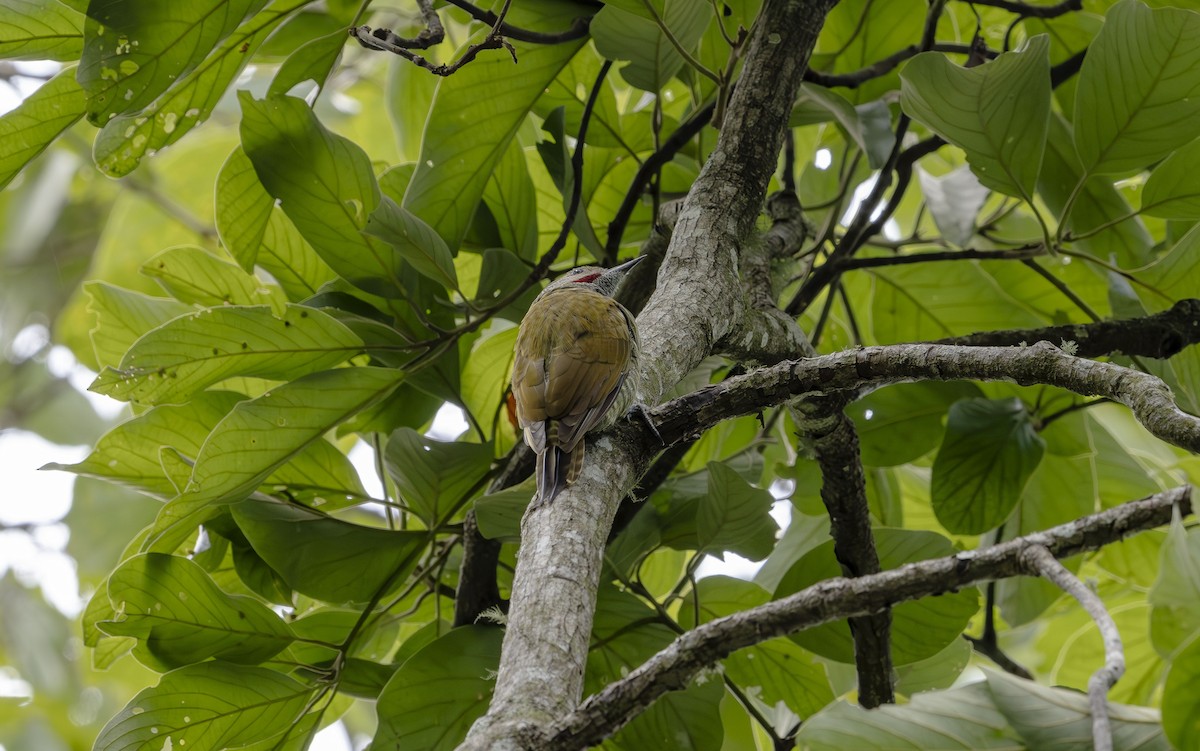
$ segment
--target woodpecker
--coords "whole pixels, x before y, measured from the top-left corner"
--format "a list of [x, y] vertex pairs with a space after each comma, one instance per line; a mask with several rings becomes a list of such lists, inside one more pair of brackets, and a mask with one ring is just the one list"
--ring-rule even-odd
[[579, 267], [565, 273], [542, 291], [531, 305], [520, 326], [514, 352], [512, 383], [518, 425], [522, 428], [525, 441], [536, 454], [537, 493], [533, 502], [535, 507], [552, 501], [564, 488], [576, 481], [584, 461], [584, 435], [594, 428], [610, 426], [633, 400], [632, 389], [623, 389], [628, 375], [637, 366], [638, 342], [634, 316], [612, 297], [624, 275], [645, 257], [639, 257], [611, 269]]

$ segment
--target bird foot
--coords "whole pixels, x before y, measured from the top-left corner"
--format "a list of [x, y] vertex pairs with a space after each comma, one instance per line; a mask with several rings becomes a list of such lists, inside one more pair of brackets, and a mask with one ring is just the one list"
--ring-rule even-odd
[[650, 416], [646, 405], [640, 403], [636, 403], [628, 409], [625, 416], [630, 420], [637, 419], [643, 423], [657, 440], [661, 446], [666, 446], [665, 442]]

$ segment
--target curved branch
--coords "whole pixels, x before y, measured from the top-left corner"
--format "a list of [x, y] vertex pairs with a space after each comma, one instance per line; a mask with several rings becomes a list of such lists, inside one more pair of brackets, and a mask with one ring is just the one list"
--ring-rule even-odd
[[1105, 664], [1092, 675], [1088, 685], [1088, 692], [1093, 718], [1093, 743], [1095, 751], [1112, 751], [1113, 741], [1108, 715], [1107, 692], [1125, 672], [1125, 661], [1121, 638], [1114, 620], [1097, 594], [1089, 588], [1065, 567], [1042, 545], [1033, 545], [1023, 553], [1027, 565], [1078, 601], [1096, 624], [1102, 637], [1105, 649]]
[[[688, 394], [647, 412], [666, 445], [708, 429], [725, 419], [752, 413], [795, 397], [816, 392], [851, 391], [916, 380], [1008, 380], [1026, 386], [1039, 384], [1056, 386], [1083, 395], [1099, 395], [1126, 405], [1145, 428], [1161, 440], [1200, 454], [1200, 418], [1179, 411], [1169, 388], [1157, 377], [1117, 365], [1071, 356], [1045, 341], [1026, 347], [971, 347], [935, 344], [902, 344], [862, 348], [801, 360], [785, 361]], [[655, 439], [640, 434], [633, 440], [647, 446]]]
[[[514, 40], [537, 44], [555, 44], [580, 39], [588, 34], [591, 17], [582, 17], [576, 19], [570, 28], [562, 32], [552, 33], [539, 32], [516, 27], [504, 22], [499, 23], [498, 30], [501, 35]], [[499, 17], [492, 11], [483, 9], [465, 0], [446, 0], [447, 4], [455, 6], [469, 13], [473, 18], [490, 26], [495, 26]]]
[[981, 549], [914, 563], [866, 577], [828, 579], [780, 600], [708, 622], [685, 634], [623, 678], [589, 698], [578, 709], [556, 724], [548, 740], [535, 746], [540, 750], [568, 751], [598, 743], [663, 694], [686, 687], [699, 671], [741, 648], [838, 619], [878, 612], [901, 602], [936, 595], [987, 580], [1040, 573], [1029, 561], [1028, 550], [1037, 546], [1060, 558], [1094, 550], [1137, 532], [1169, 523], [1177, 507], [1182, 515], [1191, 514], [1191, 488], [1185, 485], [1047, 530]]

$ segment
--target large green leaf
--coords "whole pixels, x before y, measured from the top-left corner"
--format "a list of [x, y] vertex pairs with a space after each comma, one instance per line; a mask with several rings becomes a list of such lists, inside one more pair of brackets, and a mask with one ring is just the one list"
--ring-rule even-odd
[[401, 428], [390, 435], [384, 455], [385, 465], [389, 475], [395, 482], [401, 501], [415, 512], [430, 527], [448, 520], [444, 517], [457, 503], [460, 507], [467, 492], [486, 476], [491, 466], [493, 451], [490, 444], [438, 441], [424, 437], [410, 428]]
[[1147, 179], [1142, 192], [1141, 212], [1147, 215], [1175, 219], [1200, 219], [1200, 187], [1194, 178], [1200, 170], [1200, 139], [1180, 148], [1158, 165]]
[[1156, 651], [1165, 658], [1172, 659], [1175, 652], [1195, 641], [1200, 629], [1200, 532], [1194, 529], [1188, 532], [1177, 519], [1172, 525], [1162, 549], [1157, 579], [1149, 596], [1151, 607], [1151, 635]]
[[108, 596], [117, 608], [116, 618], [98, 624], [106, 633], [138, 638], [134, 653], [145, 665], [161, 672], [212, 658], [244, 664], [255, 664], [270, 658], [288, 646], [294, 638], [287, 624], [267, 606], [252, 597], [225, 594], [200, 566], [185, 558], [159, 554], [138, 555], [126, 561], [108, 579]]
[[264, 668], [232, 665], [220, 662], [207, 662], [178, 669], [164, 675], [156, 686], [142, 690], [102, 730], [94, 746], [95, 751], [161, 751], [165, 748], [186, 749], [213, 749], [238, 748], [282, 733], [298, 719], [306, 708], [313, 690], [284, 675]]
[[720, 462], [709, 462], [708, 467], [708, 492], [701, 498], [697, 514], [697, 527], [701, 548], [722, 557], [725, 551], [731, 551], [752, 560], [761, 560], [769, 555], [774, 546], [778, 526], [769, 513], [774, 500], [769, 491], [751, 486], [735, 470]]
[[143, 109], [114, 117], [104, 124], [95, 142], [93, 153], [97, 166], [111, 176], [122, 176], [133, 171], [145, 156], [151, 156], [177, 141], [193, 128], [205, 121], [216, 107], [227, 89], [251, 59], [254, 52], [286, 16], [305, 4], [309, 0], [291, 0], [257, 14], [235, 32], [198, 66], [172, 84], [168, 90]]
[[474, 721], [485, 712], [490, 702], [495, 682], [493, 675], [499, 663], [503, 631], [497, 627], [467, 626], [453, 630], [424, 647], [406, 661], [384, 688], [377, 702], [379, 725], [373, 743], [374, 748], [411, 748], [432, 751], [449, 751], [457, 747]]
[[498, 421], [507, 420], [507, 415], [503, 411], [503, 398], [508, 386], [515, 343], [518, 329], [506, 323], [502, 329], [494, 322], [489, 328], [486, 336], [475, 343], [463, 369], [461, 381], [463, 404], [478, 420], [485, 436], [491, 436], [498, 431]]
[[430, 226], [387, 196], [383, 196], [379, 204], [369, 217], [363, 230], [367, 235], [380, 239], [392, 246], [399, 255], [419, 272], [449, 289], [457, 289], [458, 282], [452, 255], [444, 241]]
[[362, 341], [334, 318], [318, 310], [290, 304], [279, 317], [268, 306], [232, 306], [211, 308], [170, 321], [144, 335], [129, 349], [118, 368], [104, 368], [90, 389], [119, 399], [155, 404], [184, 399], [208, 386], [234, 376], [252, 376], [282, 380], [329, 368], [346, 360], [362, 349]]
[[[321, 258], [303, 237], [281, 208], [276, 206], [271, 211], [265, 227], [261, 242], [257, 249], [256, 263], [276, 279], [292, 301], [300, 301], [310, 298], [326, 283], [336, 279], [337, 275]], [[238, 260], [245, 263], [244, 257]]]
[[[511, 58], [503, 54], [483, 55], [455, 74], [440, 81], [427, 119], [418, 164], [402, 205], [431, 225], [453, 252], [460, 246], [492, 171], [542, 92], [583, 44], [583, 40], [551, 45], [532, 45], [513, 41], [521, 65], [516, 76]], [[467, 41], [479, 42], [481, 32]]]
[[1038, 183], [1038, 193], [1052, 211], [1061, 215], [1069, 199], [1075, 201], [1068, 221], [1072, 234], [1082, 235], [1102, 226], [1107, 227], [1084, 239], [1073, 241], [1072, 245], [1106, 262], [1116, 257], [1117, 264], [1127, 269], [1143, 265], [1151, 259], [1152, 238], [1139, 216], [1108, 226], [1113, 219], [1130, 215], [1131, 207], [1111, 181], [1101, 178], [1086, 179], [1072, 140], [1071, 127], [1061, 115], [1054, 113], [1051, 117], [1049, 135], [1042, 169]]
[[537, 200], [524, 151], [517, 140], [513, 140], [497, 163], [485, 187], [482, 196], [496, 223], [503, 247], [508, 249], [524, 260], [536, 259], [538, 239]]
[[69, 8], [56, 0], [7, 0], [0, 8], [0, 58], [11, 60], [49, 60], [68, 61], [78, 59], [83, 49], [83, 15]]
[[[960, 636], [964, 628], [978, 609], [978, 591], [972, 586], [953, 593], [900, 604], [893, 608], [892, 653], [896, 665], [903, 665], [932, 657]], [[956, 550], [948, 539], [934, 532], [877, 527], [874, 532], [882, 569], [887, 570], [912, 562], [950, 555]], [[773, 596], [779, 599], [825, 579], [843, 575], [833, 553], [833, 541], [827, 541], [800, 558], [782, 578]], [[793, 634], [790, 638], [801, 646], [829, 659], [850, 663], [854, 661], [853, 639], [846, 620], [840, 620]]]
[[[585, 693], [590, 693], [623, 676], [669, 644], [676, 635], [667, 625], [657, 620], [653, 610], [630, 594], [611, 587], [602, 587], [599, 592], [585, 679]], [[723, 733], [718, 706], [723, 692], [720, 680], [696, 679], [684, 691], [671, 693], [661, 698], [645, 712], [636, 717], [609, 742], [622, 751], [667, 748], [703, 751], [718, 751], [722, 746]]]
[[185, 3], [160, 4], [128, 0], [92, 0], [88, 4], [84, 46], [77, 78], [88, 95], [88, 120], [98, 127], [104, 126], [112, 116], [139, 111], [203, 61], [212, 49], [234, 30], [245, 18], [261, 9], [268, 0], [195, 0]]
[[[592, 19], [590, 30], [598, 51], [608, 59], [630, 61], [619, 70], [623, 78], [632, 85], [649, 92], [658, 93], [683, 66], [685, 61], [659, 23], [651, 19], [647, 11], [630, 12], [629, 4], [618, 5], [608, 4]], [[712, 6], [699, 0], [660, 0], [656, 5], [655, 13], [683, 49], [692, 51], [713, 18]]]
[[1080, 72], [1075, 105], [1075, 143], [1083, 166], [1088, 174], [1118, 173], [1141, 168], [1158, 160], [1196, 136], [1193, 124], [1200, 113], [1200, 13], [1174, 8], [1150, 9], [1137, 0], [1124, 0], [1110, 9], [1104, 26], [1089, 48]]
[[402, 255], [387, 243], [363, 234], [369, 218], [383, 198], [366, 152], [355, 143], [326, 129], [303, 100], [287, 96], [275, 96], [256, 101], [248, 92], [238, 92], [243, 114], [241, 125], [242, 145], [266, 191], [280, 202], [281, 208], [322, 259], [345, 280], [375, 295], [394, 296], [401, 295], [403, 263]]
[[1041, 165], [1046, 139], [1050, 106], [1049, 37], [1039, 35], [1029, 39], [1015, 51], [1003, 54], [993, 61], [973, 68], [960, 68], [941, 53], [924, 53], [909, 61], [902, 72], [901, 105], [908, 114], [966, 152], [968, 161], [982, 185], [1031, 202]]
[[218, 175], [216, 191], [216, 227], [224, 246], [244, 270], [252, 272], [274, 205], [273, 199], [261, 185], [253, 166], [240, 144], [229, 156]]
[[[723, 660], [725, 674], [738, 685], [771, 706], [781, 702], [801, 718], [809, 717], [835, 698], [825, 668], [815, 656], [786, 639], [774, 639], [736, 652]], [[688, 628], [762, 604], [769, 600], [768, 592], [752, 582], [719, 575], [706, 577], [696, 582], [693, 596], [683, 599], [678, 618], [680, 624]]]
[[155, 279], [175, 298], [183, 302], [210, 307], [233, 305], [271, 305], [277, 313], [283, 314], [285, 300], [281, 290], [273, 285], [268, 285], [236, 265], [220, 259], [207, 251], [195, 246], [175, 246], [156, 255], [144, 264], [142, 270], [145, 275]]
[[1047, 323], [1026, 305], [997, 284], [977, 262], [964, 261], [944, 264], [910, 264], [870, 271], [874, 293], [870, 296], [872, 330], [878, 344], [887, 344], [935, 339], [986, 330], [1041, 326]]
[[934, 512], [946, 530], [960, 534], [978, 534], [998, 526], [1012, 512], [1029, 477], [1037, 467], [1044, 452], [1045, 442], [1036, 432], [1031, 417], [1019, 399], [1001, 400], [972, 399], [958, 402], [951, 407], [944, 438], [933, 467], [930, 487]]
[[239, 403], [212, 431], [199, 452], [191, 477], [185, 490], [161, 510], [145, 549], [161, 552], [172, 552], [195, 527], [215, 514], [218, 506], [243, 500], [275, 471], [351, 416], [385, 398], [404, 379], [401, 371], [379, 368], [351, 367], [313, 373], [272, 389], [259, 397]]
[[942, 419], [952, 404], [959, 400], [982, 396], [979, 388], [967, 382], [934, 383], [921, 382], [895, 385], [872, 392], [848, 407], [847, 412], [856, 422], [864, 463], [873, 466], [891, 466], [908, 463], [924, 455], [937, 446], [943, 433]]
[[272, 501], [246, 500], [233, 508], [234, 519], [257, 553], [296, 591], [330, 603], [366, 602], [383, 590], [396, 589], [415, 565], [429, 538], [425, 532], [395, 531], [366, 527], [331, 518], [299, 506]]
[[843, 751], [847, 749], [888, 749], [892, 751], [1014, 751], [1023, 747], [1015, 733], [1009, 728], [1007, 718], [996, 708], [985, 683], [977, 683], [948, 691], [919, 694], [905, 705], [885, 705], [871, 711], [842, 700], [805, 721], [797, 736], [800, 747], [814, 751]]
[[[911, 45], [920, 38], [927, 5], [920, 0], [840, 0], [829, 13], [822, 28], [810, 63], [814, 70], [844, 73], [861, 70]], [[844, 92], [852, 102], [861, 103], [877, 100], [883, 92], [893, 92], [897, 87], [897, 73], [893, 71], [863, 83], [859, 88]]]
[[[1088, 697], [1081, 692], [1049, 687], [1004, 673], [987, 670], [987, 686], [995, 704], [1030, 749], [1067, 749], [1092, 747], [1092, 715]], [[1164, 737], [1158, 711], [1145, 707], [1120, 705], [1109, 701], [1109, 714], [1113, 746], [1116, 751], [1169, 751], [1170, 745]]]
[[1200, 743], [1200, 693], [1196, 690], [1200, 682], [1200, 641], [1194, 641], [1173, 658], [1166, 676], [1162, 699], [1162, 728], [1176, 749], [1196, 748]]
[[0, 142], [5, 143], [0, 158], [0, 188], [6, 186], [33, 159], [41, 153], [64, 131], [76, 122], [84, 114], [86, 103], [82, 90], [76, 81], [74, 67], [68, 67], [21, 102], [19, 106], [0, 117]]
[[241, 395], [225, 391], [211, 391], [198, 394], [185, 404], [158, 406], [115, 427], [100, 439], [92, 452], [82, 461], [72, 465], [50, 464], [43, 468], [63, 470], [86, 476], [104, 478], [164, 498], [170, 498], [179, 492], [166, 475], [159, 459], [160, 448], [171, 447], [188, 457], [195, 457], [212, 428], [242, 399]]
[[118, 365], [133, 343], [149, 331], [169, 321], [192, 311], [192, 307], [168, 298], [151, 297], [141, 293], [128, 290], [100, 281], [85, 282], [82, 288], [89, 299], [89, 311], [96, 316], [96, 327], [89, 333], [97, 360], [102, 367]]

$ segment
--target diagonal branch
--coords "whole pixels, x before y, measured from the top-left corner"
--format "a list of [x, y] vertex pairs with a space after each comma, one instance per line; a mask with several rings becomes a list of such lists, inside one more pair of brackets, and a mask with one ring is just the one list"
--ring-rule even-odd
[[1182, 515], [1191, 514], [1191, 487], [1184, 486], [987, 548], [914, 563], [866, 577], [828, 579], [780, 600], [708, 622], [685, 634], [623, 678], [589, 698], [578, 709], [554, 725], [549, 740], [534, 746], [541, 751], [571, 751], [596, 743], [611, 734], [664, 693], [685, 688], [698, 672], [739, 649], [835, 620], [877, 612], [906, 601], [943, 593], [983, 581], [1022, 575], [1039, 576], [1039, 568], [1029, 560], [1028, 550], [1038, 546], [1058, 559], [1094, 550], [1132, 534], [1169, 523], [1177, 507]]

